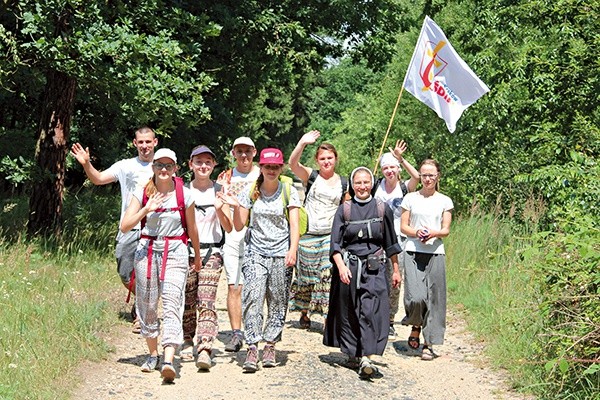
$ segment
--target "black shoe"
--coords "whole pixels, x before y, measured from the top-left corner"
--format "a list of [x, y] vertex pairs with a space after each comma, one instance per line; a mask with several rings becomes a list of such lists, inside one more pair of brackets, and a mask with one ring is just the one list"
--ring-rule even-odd
[[391, 325], [390, 324], [389, 329], [388, 337], [394, 339], [396, 338], [396, 333], [395, 329], [393, 325]]

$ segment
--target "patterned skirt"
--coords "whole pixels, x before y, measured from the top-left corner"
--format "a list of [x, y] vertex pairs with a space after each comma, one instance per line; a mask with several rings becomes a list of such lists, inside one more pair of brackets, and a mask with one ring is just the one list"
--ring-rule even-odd
[[295, 280], [292, 285], [289, 304], [290, 310], [308, 310], [312, 313], [317, 313], [326, 316], [328, 312], [329, 304], [329, 294], [331, 282], [331, 263], [329, 259], [330, 243], [330, 235], [312, 235], [308, 234], [301, 237], [299, 246], [298, 261]]

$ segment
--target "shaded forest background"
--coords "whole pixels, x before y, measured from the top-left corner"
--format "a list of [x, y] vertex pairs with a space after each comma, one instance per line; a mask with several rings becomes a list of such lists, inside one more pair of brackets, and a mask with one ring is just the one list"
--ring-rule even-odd
[[0, 5], [0, 167], [2, 198], [29, 198], [29, 232], [61, 233], [64, 195], [79, 191], [86, 175], [66, 153], [74, 141], [90, 147], [95, 167], [105, 169], [116, 160], [134, 155], [130, 146], [136, 126], [149, 125], [159, 133], [159, 144], [174, 149], [183, 159], [192, 147], [203, 142], [220, 155], [223, 169], [231, 160], [226, 156], [236, 136], [252, 136], [258, 147], [279, 146], [288, 154], [304, 131], [316, 129], [339, 149], [341, 174], [360, 164], [372, 167], [382, 141], [425, 15], [431, 16], [444, 31], [456, 50], [491, 90], [462, 116], [453, 135], [448, 133], [443, 122], [430, 109], [405, 93], [391, 131], [390, 140], [403, 139], [410, 143], [408, 158], [414, 165], [431, 156], [442, 164], [442, 191], [454, 199], [458, 214], [486, 213], [527, 231], [528, 248], [518, 256], [540, 270], [539, 297], [535, 302], [544, 321], [537, 338], [539, 378], [552, 383], [542, 389], [552, 393], [587, 393], [600, 386], [600, 262], [599, 235], [600, 65], [600, 2], [592, 0], [476, 1], [341, 0], [319, 1], [81, 1], [50, 0], [46, 2], [4, 0]]

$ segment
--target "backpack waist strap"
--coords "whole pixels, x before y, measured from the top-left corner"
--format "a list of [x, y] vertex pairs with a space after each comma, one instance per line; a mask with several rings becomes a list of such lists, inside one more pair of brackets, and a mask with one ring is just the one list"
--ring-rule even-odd
[[165, 272], [168, 253], [169, 244], [170, 240], [181, 240], [185, 244], [187, 244], [188, 238], [187, 234], [184, 233], [183, 235], [175, 236], [154, 236], [142, 234], [140, 238], [149, 240], [147, 259], [147, 271], [146, 278], [151, 279], [152, 262], [153, 244], [155, 240], [164, 240], [165, 246], [163, 252], [160, 275], [160, 281], [164, 281]]

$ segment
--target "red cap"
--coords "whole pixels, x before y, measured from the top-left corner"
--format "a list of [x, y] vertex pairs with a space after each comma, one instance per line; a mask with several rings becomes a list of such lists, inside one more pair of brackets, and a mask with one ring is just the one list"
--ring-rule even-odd
[[274, 148], [266, 148], [261, 151], [260, 156], [259, 164], [272, 164], [283, 165], [284, 163], [283, 158], [283, 154], [280, 149]]

